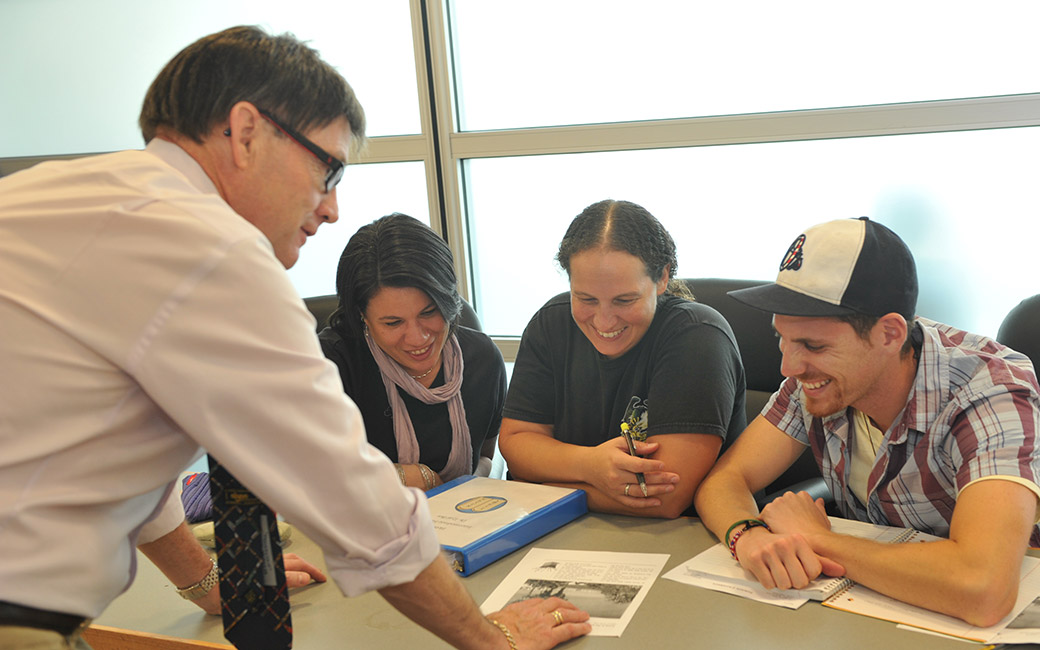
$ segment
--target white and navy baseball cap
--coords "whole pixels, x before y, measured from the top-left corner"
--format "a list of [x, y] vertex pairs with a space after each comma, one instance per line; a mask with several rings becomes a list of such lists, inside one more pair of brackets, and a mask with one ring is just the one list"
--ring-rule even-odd
[[811, 317], [835, 317], [857, 313], [878, 317], [895, 311], [909, 320], [914, 316], [918, 294], [918, 283], [915, 262], [906, 244], [890, 229], [865, 217], [835, 220], [812, 227], [796, 238], [781, 261], [776, 283], [729, 292], [732, 297], [752, 307], [776, 314]]

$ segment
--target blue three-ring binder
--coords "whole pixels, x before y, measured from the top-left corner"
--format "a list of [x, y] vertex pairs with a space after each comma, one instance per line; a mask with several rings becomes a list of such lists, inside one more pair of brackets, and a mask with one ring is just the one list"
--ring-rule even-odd
[[587, 512], [587, 496], [583, 490], [465, 475], [426, 492], [432, 518], [444, 551], [453, 569], [465, 577]]

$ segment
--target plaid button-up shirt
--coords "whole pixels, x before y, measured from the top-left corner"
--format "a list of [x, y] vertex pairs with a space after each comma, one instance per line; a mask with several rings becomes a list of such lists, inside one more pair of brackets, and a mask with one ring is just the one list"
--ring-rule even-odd
[[[904, 408], [886, 432], [868, 479], [868, 502], [865, 506], [848, 487], [851, 458], [850, 438], [853, 424], [851, 408], [825, 418], [812, 417], [803, 407], [803, 395], [800, 383], [788, 378], [762, 412], [766, 419], [796, 440], [810, 446], [841, 513], [846, 517], [881, 524], [905, 527], [947, 537], [958, 493], [974, 480], [995, 475], [1018, 477], [1040, 486], [1040, 452], [1036, 449], [1040, 427], [1040, 394], [1035, 373], [1028, 358], [987, 338], [921, 318], [914, 325], [921, 343], [917, 375]], [[1040, 546], [1040, 529], [1034, 525], [1030, 545]]]

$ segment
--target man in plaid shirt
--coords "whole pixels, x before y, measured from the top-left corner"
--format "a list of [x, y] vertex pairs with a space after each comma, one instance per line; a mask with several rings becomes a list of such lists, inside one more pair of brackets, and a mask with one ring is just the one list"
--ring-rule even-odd
[[[995, 624], [1011, 610], [1017, 597], [1020, 566], [1027, 544], [1040, 545], [1037, 523], [1040, 476], [1040, 457], [1036, 450], [1040, 416], [1040, 389], [1030, 359], [987, 338], [914, 316], [918, 290], [914, 260], [904, 242], [888, 228], [864, 218], [828, 222], [811, 228], [797, 238], [784, 256], [776, 283], [730, 293], [741, 302], [774, 314], [774, 324], [783, 354], [782, 371], [787, 378], [766, 407], [705, 479], [696, 497], [697, 513], [766, 588], [799, 588], [820, 574], [843, 575], [889, 596], [983, 626]], [[786, 470], [809, 446], [843, 517], [924, 531], [945, 538], [928, 543], [884, 544], [831, 532], [822, 501], [789, 492], [758, 511], [753, 496]]]

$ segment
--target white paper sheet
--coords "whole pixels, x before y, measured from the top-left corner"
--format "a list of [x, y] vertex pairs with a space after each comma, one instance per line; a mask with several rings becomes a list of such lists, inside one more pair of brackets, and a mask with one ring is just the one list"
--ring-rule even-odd
[[[725, 555], [717, 565], [712, 561], [716, 559], [717, 552], [709, 555], [701, 554], [675, 567], [661, 577], [682, 583], [709, 589], [791, 609], [797, 609], [811, 599], [795, 592], [780, 590], [770, 590], [745, 575], [745, 571], [729, 556], [728, 549], [719, 546]], [[713, 575], [698, 568], [704, 565], [706, 559], [711, 562]]]
[[[720, 543], [713, 546], [674, 568], [661, 577], [683, 583], [731, 594], [769, 604], [796, 610], [810, 600], [823, 600], [847, 584], [844, 579], [821, 576], [813, 581], [804, 590], [792, 590], [766, 589], [759, 584], [752, 574], [744, 569], [731, 557], [729, 549]], [[831, 529], [836, 533], [855, 536], [880, 542], [931, 541], [939, 538], [924, 533], [869, 523], [830, 517]]]
[[485, 614], [500, 610], [509, 603], [533, 597], [560, 597], [590, 613], [591, 636], [620, 636], [637, 610], [668, 559], [668, 554], [624, 553], [532, 548], [518, 564], [483, 603], [482, 610]]
[[1024, 607], [1004, 628], [987, 640], [992, 643], [1023, 644], [1040, 644], [1040, 596]]
[[1032, 637], [1028, 628], [1018, 628], [1019, 625], [1029, 625], [1030, 615], [1020, 616], [1040, 595], [1040, 560], [1026, 555], [1021, 566], [1019, 589], [1017, 601], [1010, 614], [996, 624], [985, 628], [974, 626], [962, 620], [901, 602], [859, 585], [823, 603], [827, 606], [863, 615], [870, 616], [963, 638], [986, 643], [1007, 642], [1001, 636], [1012, 623], [1016, 625], [1008, 634], [1009, 638], [1016, 630], [1021, 630], [1021, 639], [1036, 638], [1034, 628]]

